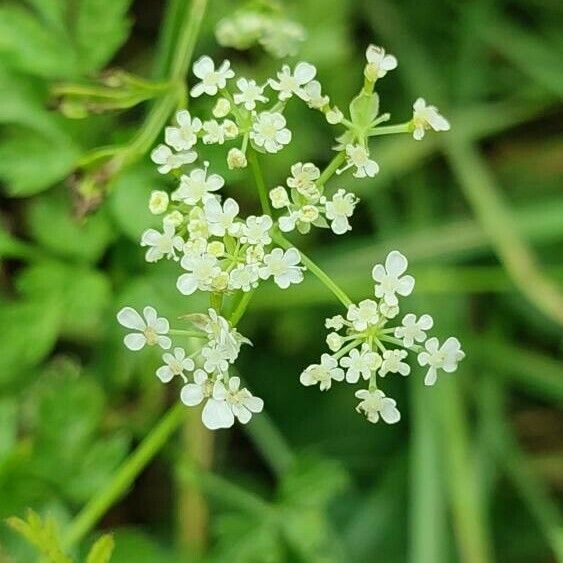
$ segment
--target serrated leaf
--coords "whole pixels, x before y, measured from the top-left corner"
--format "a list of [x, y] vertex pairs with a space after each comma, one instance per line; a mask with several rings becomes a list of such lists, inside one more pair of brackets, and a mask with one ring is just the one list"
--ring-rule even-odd
[[131, 0], [113, 0], [109, 2], [105, 0], [81, 0], [78, 6], [75, 34], [77, 41], [80, 67], [83, 72], [90, 72], [98, 70], [107, 64], [117, 50], [127, 38], [130, 27], [130, 22], [126, 16]]
[[70, 139], [59, 135], [56, 140], [39, 135], [35, 132], [24, 128], [14, 132], [0, 144], [0, 176], [6, 184], [6, 191], [8, 195], [15, 197], [23, 197], [36, 194], [48, 188], [67, 177], [74, 168], [76, 160], [80, 154], [79, 150]]
[[61, 334], [79, 341], [87, 341], [99, 337], [105, 323], [107, 310], [111, 297], [111, 291], [110, 282], [104, 274], [86, 266], [67, 264], [57, 261], [46, 261], [32, 264], [21, 273], [17, 280], [17, 286], [21, 293], [29, 298], [36, 298], [47, 295], [57, 299], [61, 304]]
[[368, 94], [362, 92], [352, 100], [349, 107], [351, 120], [354, 125], [361, 131], [366, 131], [378, 114], [379, 108], [379, 98], [376, 93]]
[[55, 344], [59, 330], [61, 318], [60, 303], [56, 300], [44, 298], [39, 300], [4, 303], [0, 308], [0, 327], [2, 327], [2, 336], [0, 340], [0, 386], [13, 381], [22, 374], [28, 372], [30, 368], [36, 365], [47, 356]]
[[63, 78], [71, 76], [76, 73], [76, 62], [74, 50], [69, 48], [69, 44], [65, 37], [46, 26], [32, 11], [20, 5], [9, 4], [0, 7], [0, 55], [4, 61], [14, 67], [34, 75], [50, 78]]
[[115, 542], [111, 534], [105, 534], [96, 541], [90, 550], [85, 563], [108, 563], [110, 560], [115, 546]]
[[49, 563], [73, 563], [73, 560], [63, 552], [56, 523], [50, 516], [43, 520], [38, 514], [29, 509], [25, 520], [15, 517], [8, 518], [7, 522], [10, 527], [21, 535], [31, 544], [46, 558]]
[[31, 236], [44, 247], [61, 256], [77, 259], [84, 262], [94, 262], [99, 259], [114, 236], [112, 228], [103, 209], [80, 222], [73, 217], [70, 196], [62, 191], [52, 191], [30, 201], [26, 209], [26, 218]]

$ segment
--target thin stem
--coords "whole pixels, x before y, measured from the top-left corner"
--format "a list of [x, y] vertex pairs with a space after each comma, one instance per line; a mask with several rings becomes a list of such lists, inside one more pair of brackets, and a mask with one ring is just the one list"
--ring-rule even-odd
[[260, 200], [263, 213], [270, 216], [272, 215], [266, 187], [264, 179], [258, 158], [257, 152], [251, 147], [249, 147], [247, 154]]
[[253, 290], [245, 292], [240, 300], [237, 304], [230, 317], [230, 321], [232, 326], [236, 326], [244, 314], [251, 299], [252, 299], [254, 291]]
[[170, 329], [169, 332], [170, 335], [174, 335], [190, 337], [204, 339], [208, 338], [207, 337], [204, 333], [197, 331], [192, 331], [180, 329]]
[[407, 133], [409, 132], [409, 127], [410, 121], [402, 124], [394, 125], [383, 126], [372, 129], [367, 133], [369, 137], [392, 134]]
[[87, 503], [71, 523], [66, 532], [64, 543], [65, 547], [71, 547], [80, 541], [91, 530], [110, 507], [120, 498], [124, 495], [140, 473], [163, 446], [174, 431], [181, 425], [186, 412], [183, 403], [176, 403], [163, 417], [124, 463], [120, 467], [109, 483], [94, 497]]
[[334, 174], [339, 167], [344, 161], [346, 156], [344, 150], [335, 155], [321, 174], [317, 182], [317, 185], [321, 186], [325, 184]]
[[[346, 308], [350, 306], [353, 302], [343, 290], [318, 266], [307, 256], [301, 251], [300, 252], [302, 263], [337, 297]], [[283, 247], [287, 249], [296, 247], [292, 243], [285, 238], [280, 232], [274, 230], [272, 234], [273, 240]]]

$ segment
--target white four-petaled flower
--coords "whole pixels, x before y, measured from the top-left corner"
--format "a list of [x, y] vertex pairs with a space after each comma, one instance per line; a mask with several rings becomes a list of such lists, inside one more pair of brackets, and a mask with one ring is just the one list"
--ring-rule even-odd
[[351, 227], [348, 219], [353, 215], [355, 207], [358, 201], [357, 197], [352, 193], [347, 193], [344, 189], [340, 189], [333, 195], [332, 200], [327, 200], [325, 206], [326, 218], [331, 221], [330, 227], [334, 233], [340, 235], [346, 233]]
[[282, 289], [286, 289], [292, 284], [297, 284], [303, 282], [303, 267], [299, 265], [301, 261], [301, 257], [298, 250], [294, 248], [290, 248], [284, 252], [281, 248], [274, 248], [271, 253], [264, 256], [264, 266], [260, 268], [259, 273], [262, 279], [274, 278], [274, 282]]
[[370, 299], [366, 299], [361, 301], [358, 305], [352, 304], [349, 307], [347, 313], [347, 319], [352, 322], [354, 329], [358, 331], [364, 331], [370, 326], [376, 325], [379, 321], [378, 303]]
[[386, 350], [383, 354], [383, 359], [379, 373], [382, 378], [388, 373], [399, 373], [404, 376], [409, 375], [410, 371], [410, 366], [401, 360], [407, 358], [407, 351], [399, 349], [392, 350]]
[[330, 389], [333, 380], [338, 381], [343, 381], [344, 377], [344, 370], [338, 366], [338, 360], [337, 360], [328, 354], [323, 354], [321, 357], [321, 363], [308, 366], [302, 373], [300, 377], [300, 381], [303, 385], [308, 386], [314, 385], [318, 383], [321, 391], [324, 391]]
[[213, 174], [207, 175], [207, 168], [201, 169], [198, 168], [191, 171], [189, 175], [183, 175], [180, 180], [180, 185], [176, 191], [172, 193], [172, 199], [176, 201], [181, 201], [190, 205], [195, 205], [202, 200], [208, 194], [216, 191], [222, 188], [224, 184], [224, 180], [219, 174]]
[[402, 340], [405, 347], [410, 348], [416, 342], [423, 342], [426, 338], [426, 331], [432, 328], [433, 324], [433, 320], [431, 316], [427, 314], [423, 314], [417, 321], [416, 315], [409, 313], [402, 320], [402, 326], [396, 328], [394, 332], [395, 337]]
[[346, 381], [350, 383], [356, 383], [360, 376], [367, 381], [370, 377], [372, 372], [378, 369], [382, 362], [381, 356], [377, 353], [372, 351], [368, 345], [364, 343], [359, 351], [357, 348], [352, 349], [347, 356], [342, 357], [339, 364], [346, 369]]
[[241, 78], [236, 82], [239, 92], [234, 93], [234, 100], [236, 104], [243, 105], [248, 111], [256, 109], [256, 102], [262, 102], [264, 103], [268, 101], [267, 97], [263, 95], [264, 86], [260, 86], [253, 80], [249, 80], [245, 78]]
[[264, 111], [254, 117], [250, 133], [250, 137], [258, 147], [263, 148], [266, 152], [273, 153], [277, 153], [286, 145], [290, 143], [292, 136], [291, 131], [285, 127], [286, 123], [286, 119], [281, 113]]
[[179, 376], [186, 380], [185, 372], [192, 372], [195, 366], [194, 361], [189, 357], [187, 357], [184, 349], [179, 347], [175, 347], [172, 354], [170, 353], [164, 353], [162, 357], [165, 365], [158, 368], [156, 372], [157, 377], [163, 382], [166, 383], [172, 380], [174, 376]]
[[142, 235], [140, 245], [150, 247], [147, 251], [145, 256], [146, 262], [155, 262], [164, 257], [169, 258], [176, 259], [176, 251], [181, 251], [185, 242], [180, 236], [175, 234], [175, 227], [170, 221], [163, 221], [163, 233], [153, 229], [148, 229]]
[[172, 170], [179, 168], [184, 165], [193, 163], [197, 158], [197, 153], [194, 151], [189, 151], [174, 153], [172, 151], [167, 145], [161, 144], [156, 147], [151, 153], [151, 160], [155, 163], [159, 165], [157, 169], [159, 173], [166, 174]]
[[197, 143], [197, 133], [202, 129], [202, 123], [200, 119], [196, 117], [192, 118], [188, 110], [179, 110], [176, 114], [177, 127], [170, 126], [165, 128], [165, 142], [177, 151], [186, 151], [192, 148]]
[[283, 65], [282, 69], [277, 74], [277, 80], [270, 79], [269, 82], [271, 88], [279, 92], [278, 96], [280, 101], [284, 101], [290, 99], [294, 94], [303, 99], [307, 99], [307, 93], [302, 88], [315, 78], [316, 72], [316, 68], [311, 64], [304, 62], [298, 62], [293, 72], [288, 65]]
[[388, 71], [393, 70], [397, 67], [397, 59], [392, 55], [386, 54], [384, 49], [381, 47], [373, 45], [369, 45], [366, 51], [366, 57], [368, 64], [365, 72], [369, 79], [373, 81], [377, 78], [381, 78], [385, 76]]

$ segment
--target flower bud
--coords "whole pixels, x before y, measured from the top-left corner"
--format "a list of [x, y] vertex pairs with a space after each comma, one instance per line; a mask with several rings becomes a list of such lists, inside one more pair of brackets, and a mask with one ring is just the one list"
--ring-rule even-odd
[[230, 112], [231, 106], [230, 101], [225, 98], [219, 98], [216, 103], [212, 111], [213, 115], [217, 118], [222, 118], [226, 116]]
[[328, 123], [333, 125], [341, 123], [344, 117], [342, 112], [335, 106], [336, 107], [334, 107], [327, 111], [326, 116], [325, 116]]
[[318, 208], [313, 205], [306, 205], [301, 208], [299, 215], [299, 220], [306, 223], [311, 223], [315, 221], [319, 216], [319, 212]]
[[227, 289], [229, 281], [229, 273], [225, 272], [226, 271], [222, 271], [212, 278], [211, 284], [212, 290], [217, 291], [223, 291]]
[[207, 248], [207, 252], [213, 256], [217, 258], [218, 258], [224, 255], [225, 251], [225, 249], [224, 244], [220, 241], [213, 241], [208, 244]]
[[168, 214], [164, 217], [163, 221], [173, 225], [175, 228], [179, 227], [182, 223], [184, 219], [184, 217], [180, 211], [176, 210], [174, 210]]
[[329, 348], [333, 352], [337, 352], [342, 347], [343, 341], [342, 336], [335, 332], [329, 333], [326, 339], [326, 342]]
[[223, 128], [225, 135], [225, 137], [229, 139], [233, 139], [237, 137], [239, 133], [239, 130], [236, 124], [232, 121], [227, 119], [223, 121]]
[[155, 215], [159, 215], [166, 212], [169, 202], [169, 196], [167, 192], [159, 190], [154, 190], [151, 194], [149, 202], [149, 209], [151, 213]]
[[280, 209], [285, 207], [290, 204], [289, 197], [287, 192], [283, 186], [278, 186], [270, 191], [269, 195], [272, 205], [276, 209]]
[[228, 153], [227, 158], [227, 162], [229, 169], [234, 170], [232, 169], [245, 168], [247, 165], [247, 160], [245, 155], [240, 149], [236, 148], [231, 148]]

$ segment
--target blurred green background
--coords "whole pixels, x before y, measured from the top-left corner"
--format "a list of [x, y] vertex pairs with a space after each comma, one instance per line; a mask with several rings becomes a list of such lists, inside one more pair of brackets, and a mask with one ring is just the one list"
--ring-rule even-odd
[[[111, 505], [74, 555], [79, 559], [100, 529], [115, 532], [114, 563], [206, 561], [229, 562], [563, 562], [563, 535], [559, 500], [563, 489], [563, 372], [560, 361], [563, 314], [563, 199], [562, 190], [563, 7], [557, 0], [402, 1], [304, 0], [283, 4], [288, 15], [308, 30], [297, 58], [315, 63], [325, 90], [343, 108], [361, 86], [365, 47], [372, 41], [398, 57], [399, 67], [378, 83], [382, 110], [391, 112], [396, 123], [410, 118], [413, 99], [422, 95], [452, 121], [452, 131], [415, 142], [409, 137], [375, 139], [371, 150], [382, 171], [374, 180], [335, 179], [362, 198], [350, 235], [341, 238], [319, 231], [297, 241], [355, 299], [371, 295], [370, 268], [394, 248], [408, 256], [418, 285], [406, 308], [431, 313], [442, 336], [458, 335], [468, 356], [454, 376], [443, 375], [434, 388], [424, 389], [418, 368], [409, 379], [386, 379], [386, 392], [398, 400], [404, 420], [396, 426], [371, 425], [355, 412], [351, 389], [341, 385], [324, 394], [299, 385], [298, 373], [324, 351], [324, 317], [340, 312], [332, 295], [311, 276], [301, 286], [282, 292], [271, 284], [261, 286], [239, 328], [255, 343], [236, 364], [252, 390], [265, 399], [265, 412], [247, 426], [211, 435], [202, 429], [196, 412], [173, 421], [173, 433], [122, 497]], [[148, 194], [163, 183], [146, 156], [175, 106], [158, 88], [126, 110], [80, 116], [80, 108], [56, 98], [60, 83], [96, 84], [105, 69], [121, 69], [164, 84], [175, 77], [173, 60], [191, 3], [178, 0], [27, 0], [0, 4], [0, 518], [24, 515], [27, 507], [56, 520], [63, 539], [75, 516], [111, 482], [116, 470], [177, 400], [177, 389], [156, 381], [157, 353], [133, 354], [124, 349], [114, 315], [121, 306], [152, 304], [168, 318], [204, 308], [204, 297], [182, 298], [174, 289], [175, 265], [146, 265], [137, 240], [153, 219], [147, 209]], [[267, 181], [271, 187], [283, 181], [295, 160], [328, 163], [334, 130], [301, 104], [293, 104], [287, 114], [295, 142], [267, 162]], [[281, 65], [257, 47], [243, 52], [218, 47], [213, 31], [218, 19], [234, 12], [239, 3], [210, 0], [193, 54], [230, 58], [238, 73], [266, 79]], [[244, 172], [228, 173], [220, 152], [208, 154], [214, 169], [228, 178], [228, 189], [249, 213], [258, 209], [254, 188]], [[4, 523], [0, 527], [0, 562], [35, 562], [35, 552]], [[96, 148], [119, 145], [123, 159], [112, 159]], [[196, 113], [209, 112], [209, 101], [197, 100]]]

